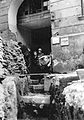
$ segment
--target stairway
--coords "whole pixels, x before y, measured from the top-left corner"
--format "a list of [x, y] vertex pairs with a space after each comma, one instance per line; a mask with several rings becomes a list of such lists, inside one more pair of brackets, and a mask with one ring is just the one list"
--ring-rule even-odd
[[50, 102], [50, 95], [46, 94], [44, 90], [44, 79], [43, 75], [41, 76], [42, 75], [38, 75], [36, 78], [36, 75], [34, 79], [34, 75], [32, 78], [30, 75], [29, 86], [30, 92], [28, 96], [21, 96], [22, 100], [26, 103], [30, 103], [41, 104], [47, 104], [47, 106]]
[[39, 79], [31, 79], [31, 76], [30, 78], [30, 82], [29, 86], [30, 92], [35, 93], [44, 93], [44, 78], [40, 79], [39, 80], [40, 76], [36, 77]]

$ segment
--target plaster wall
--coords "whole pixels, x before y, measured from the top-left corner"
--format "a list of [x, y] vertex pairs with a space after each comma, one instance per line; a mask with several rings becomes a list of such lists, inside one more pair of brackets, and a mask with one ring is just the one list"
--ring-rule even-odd
[[[69, 72], [74, 70], [78, 68], [76, 67], [81, 64], [82, 65], [84, 66], [83, 60], [84, 60], [83, 56], [84, 42], [84, 19], [79, 19], [82, 18], [81, 7], [81, 1], [79, 0], [50, 0], [50, 4], [51, 18], [52, 32], [52, 36], [55, 37], [59, 37], [59, 43], [57, 44], [52, 45], [52, 52], [54, 61], [60, 63], [62, 68], [62, 70], [60, 71], [60, 65], [57, 66], [59, 67], [54, 66], [54, 71], [55, 71], [62, 72]], [[61, 42], [63, 38], [68, 39], [69, 44], [67, 46], [66, 44], [62, 46], [61, 43]], [[51, 17], [54, 16], [53, 18]]]

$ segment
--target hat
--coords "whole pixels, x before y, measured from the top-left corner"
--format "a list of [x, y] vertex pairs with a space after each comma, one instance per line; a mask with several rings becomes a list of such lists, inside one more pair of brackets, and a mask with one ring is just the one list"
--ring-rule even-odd
[[37, 50], [42, 51], [42, 49], [40, 48]]

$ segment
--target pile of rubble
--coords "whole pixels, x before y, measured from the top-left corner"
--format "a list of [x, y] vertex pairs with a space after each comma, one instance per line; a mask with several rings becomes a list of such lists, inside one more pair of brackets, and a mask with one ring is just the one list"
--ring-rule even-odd
[[[27, 69], [26, 64], [24, 59], [24, 55], [23, 55], [21, 50], [20, 47], [16, 41], [12, 40], [12, 39], [7, 41], [1, 38], [0, 39], [0, 119], [5, 120], [17, 120], [17, 96], [16, 89], [21, 92], [22, 95], [26, 93], [28, 93], [27, 88], [26, 90], [25, 88], [25, 84], [28, 88], [27, 83], [27, 79], [28, 79], [26, 75], [27, 73]], [[25, 90], [25, 91], [24, 93], [24, 88]], [[17, 77], [14, 77], [15, 76]]]
[[66, 102], [69, 106], [74, 106], [74, 108], [82, 108], [80, 109], [84, 110], [84, 80], [80, 80], [76, 81], [70, 82], [72, 83], [68, 86], [64, 88], [63, 94], [65, 94]]
[[1, 48], [2, 55], [1, 53], [2, 56], [0, 57], [2, 57], [1, 62], [2, 68], [4, 68], [4, 73], [5, 75], [12, 74], [12, 75], [17, 74], [26, 74], [27, 72], [27, 70], [23, 54], [22, 53], [20, 47], [19, 47], [17, 42], [12, 40], [8, 41], [7, 42], [1, 39], [0, 41], [2, 46], [1, 45], [2, 50]]
[[17, 78], [12, 76], [7, 76], [9, 77], [6, 77], [2, 83], [4, 90], [4, 96], [5, 98], [3, 110], [4, 112], [4, 119], [7, 120], [17, 120], [17, 94], [16, 90], [17, 92], [16, 87], [15, 81], [19, 80]]
[[17, 80], [16, 77], [11, 76], [13, 77], [10, 76], [8, 77], [7, 77], [3, 80], [2, 85], [0, 82], [0, 119], [3, 120], [17, 120], [17, 96], [16, 87], [15, 80]]

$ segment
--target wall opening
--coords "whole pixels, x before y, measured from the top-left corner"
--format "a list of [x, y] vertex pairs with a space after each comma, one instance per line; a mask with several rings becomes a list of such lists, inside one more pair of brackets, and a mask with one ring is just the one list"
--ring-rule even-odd
[[[33, 14], [31, 12], [30, 10], [31, 6], [30, 6], [31, 4], [29, 4], [30, 0], [29, 1], [25, 0], [21, 5], [18, 11], [17, 18], [18, 24], [17, 22], [18, 26], [17, 28], [18, 30], [18, 40], [24, 44], [29, 48], [30, 48], [31, 52], [31, 61], [30, 65], [31, 63], [31, 68], [30, 72], [33, 73], [34, 73], [38, 71], [34, 71], [35, 66], [32, 66], [33, 65], [32, 58], [33, 60], [33, 55], [34, 51], [37, 51], [38, 53], [38, 48], [41, 48], [44, 54], [45, 55], [49, 55], [51, 52], [51, 35], [52, 37], [51, 30], [51, 26], [50, 17], [46, 19], [46, 17], [40, 18], [41, 15], [41, 11], [39, 11], [40, 14], [38, 14], [38, 22], [32, 22], [34, 21], [32, 20], [36, 21], [34, 20], [37, 19], [35, 15], [35, 13], [37, 16], [37, 12], [33, 12]], [[48, 1], [49, 0], [44, 0], [44, 4], [45, 2], [47, 5]], [[41, 3], [41, 0], [40, 1], [40, 3], [38, 3], [36, 7], [37, 7], [37, 10], [39, 6], [37, 6]], [[29, 16], [31, 14], [32, 14], [31, 18], [31, 20]], [[30, 20], [26, 22], [23, 21], [26, 21], [28, 19], [30, 19]], [[49, 11], [48, 14], [45, 15], [48, 15], [51, 13]], [[19, 24], [19, 22], [20, 21], [23, 23]], [[45, 12], [48, 9], [44, 9]], [[34, 3], [31, 3], [33, 4], [37, 1], [35, 0]], [[44, 25], [42, 24], [44, 21]], [[26, 15], [25, 13], [26, 10]], [[35, 16], [35, 18], [33, 17]], [[28, 10], [30, 11], [27, 11]], [[34, 14], [34, 16], [33, 15]]]
[[[29, 29], [28, 26], [26, 26], [22, 25], [22, 26], [18, 24], [18, 19], [19, 17], [17, 16], [23, 16], [22, 10], [20, 13], [21, 8], [23, 10], [24, 8], [24, 11], [26, 7], [26, 9], [28, 8], [29, 10], [29, 3], [28, 5], [26, 4], [27, 0], [13, 0], [10, 5], [10, 7], [8, 13], [8, 20], [9, 28], [11, 31], [12, 32], [16, 35], [17, 35], [17, 39], [18, 43], [19, 41], [21, 42], [31, 49], [32, 52], [36, 50], [40, 47], [41, 48], [43, 49], [44, 54], [48, 55], [49, 53], [50, 55], [51, 49], [51, 25], [49, 21], [50, 21], [50, 17], [48, 22], [49, 24], [48, 26], [48, 23], [46, 27], [46, 23], [44, 27], [43, 28], [41, 24], [41, 27], [37, 28], [37, 27], [33, 29], [33, 28], [30, 27]], [[43, 1], [48, 3], [48, 0], [45, 0]], [[45, 9], [43, 10], [48, 10], [46, 9]], [[41, 19], [38, 20], [41, 21]], [[31, 57], [32, 55], [32, 54], [31, 52]], [[46, 7], [45, 5], [44, 8]], [[26, 11], [26, 13], [25, 16], [27, 13]], [[37, 7], [38, 9], [38, 6]], [[37, 24], [38, 26], [38, 23]]]
[[31, 48], [33, 51], [39, 49], [37, 48], [42, 48], [43, 52], [46, 54], [50, 54], [51, 50], [51, 41], [50, 43], [51, 35], [51, 26], [47, 26], [49, 27], [40, 28], [40, 29], [31, 30]]
[[20, 5], [19, 14], [20, 16], [25, 15], [33, 14], [42, 12], [43, 11], [49, 10], [49, 0], [25, 0], [21, 6]]

